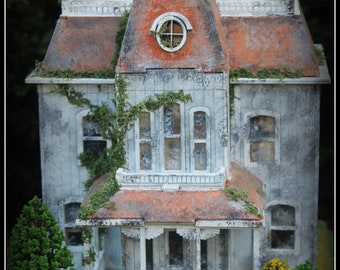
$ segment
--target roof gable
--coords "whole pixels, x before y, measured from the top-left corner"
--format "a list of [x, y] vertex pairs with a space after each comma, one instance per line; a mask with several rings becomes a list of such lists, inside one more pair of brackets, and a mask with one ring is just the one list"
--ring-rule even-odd
[[[159, 1], [135, 0], [132, 7], [123, 42], [118, 63], [118, 71], [123, 73], [136, 72], [144, 72], [148, 69], [175, 68], [189, 68], [207, 72], [221, 72], [227, 70], [226, 51], [221, 42], [220, 36], [222, 28], [221, 27], [216, 2], [203, 0]], [[168, 52], [162, 49], [157, 42], [154, 34], [150, 30], [155, 20], [161, 15], [168, 12], [176, 12], [187, 18], [192, 28], [188, 33], [187, 41], [181, 49], [175, 52]]]

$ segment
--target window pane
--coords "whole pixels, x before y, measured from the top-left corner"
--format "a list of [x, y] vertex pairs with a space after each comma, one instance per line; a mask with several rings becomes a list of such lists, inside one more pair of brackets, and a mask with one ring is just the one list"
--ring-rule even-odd
[[164, 106], [164, 130], [165, 136], [170, 136], [175, 134], [179, 135], [181, 131], [180, 128], [180, 105], [178, 104], [174, 104], [171, 106]]
[[66, 223], [71, 223], [75, 222], [75, 221], [77, 217], [80, 206], [80, 203], [69, 203], [64, 206], [65, 220]]
[[146, 239], [146, 269], [148, 270], [152, 270], [153, 268], [153, 240], [151, 239]]
[[250, 120], [250, 139], [267, 138], [274, 138], [275, 136], [275, 119], [274, 117], [266, 116], [255, 116], [257, 117], [252, 117]]
[[100, 140], [85, 140], [83, 141], [84, 145], [84, 152], [88, 151], [93, 153], [96, 157], [97, 156], [101, 153], [104, 153], [106, 149], [106, 141]]
[[274, 248], [293, 249], [294, 249], [294, 244], [295, 240], [294, 231], [271, 230], [271, 247]]
[[150, 113], [146, 112], [141, 112], [139, 116], [139, 138], [142, 139], [150, 139], [151, 137], [151, 130], [150, 117]]
[[170, 231], [169, 234], [169, 264], [172, 265], [183, 265], [183, 240], [181, 236], [179, 235], [174, 231]]
[[207, 166], [207, 161], [206, 144], [204, 143], [199, 143], [195, 144], [194, 155], [195, 153], [195, 170], [206, 170]]
[[66, 239], [67, 245], [75, 246], [83, 244], [81, 236], [81, 232], [79, 230], [70, 228], [66, 228]]
[[149, 143], [143, 143], [141, 144], [140, 145], [140, 169], [143, 170], [151, 170], [152, 161], [152, 157], [151, 146]]
[[83, 120], [83, 136], [102, 136], [99, 124], [88, 118], [84, 117]]
[[176, 21], [172, 20], [168, 20], [159, 28], [159, 32], [162, 44], [166, 47], [171, 48], [177, 47], [181, 42], [183, 38], [183, 29], [181, 25]]
[[252, 162], [275, 161], [275, 149], [274, 142], [251, 142], [250, 145], [250, 158]]
[[181, 143], [180, 138], [166, 138], [165, 141], [165, 149], [164, 153], [165, 157], [165, 169], [168, 170], [180, 170], [181, 168]]
[[278, 206], [273, 206], [271, 209], [271, 224], [274, 226], [295, 226], [295, 211], [294, 207], [289, 206], [285, 205], [276, 205]]
[[209, 269], [207, 267], [207, 240], [201, 240], [201, 270], [205, 270]]
[[206, 113], [204, 112], [195, 112], [194, 115], [194, 138], [197, 139], [205, 139], [206, 137]]

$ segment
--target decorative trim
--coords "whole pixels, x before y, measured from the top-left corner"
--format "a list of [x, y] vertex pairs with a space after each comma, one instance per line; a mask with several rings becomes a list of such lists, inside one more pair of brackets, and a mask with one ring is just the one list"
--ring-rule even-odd
[[183, 228], [177, 228], [176, 231], [179, 235], [186, 239], [191, 240], [198, 240], [196, 239], [206, 240], [214, 237], [219, 234], [220, 230], [221, 229], [202, 229], [198, 231], [194, 228], [195, 229]]
[[[145, 228], [145, 239], [153, 239], [164, 233], [164, 229], [160, 228]], [[140, 229], [138, 228], [121, 228], [121, 232], [128, 237], [138, 239], [140, 239]]]
[[93, 227], [100, 226], [104, 227], [117, 226], [124, 226], [139, 227], [144, 226], [144, 224], [143, 220], [139, 219], [95, 219], [83, 220], [77, 219], [75, 223], [77, 225], [75, 226], [86, 227]]
[[223, 187], [226, 177], [225, 168], [221, 168], [219, 172], [213, 173], [182, 173], [178, 172], [169, 174], [170, 173], [133, 173], [123, 169], [124, 168], [119, 168], [116, 173], [116, 178], [122, 188], [127, 187], [132, 187], [136, 189], [151, 188], [161, 188], [165, 184], [177, 184], [181, 187], [194, 187], [198, 188], [200, 186], [207, 188], [219, 188]]
[[299, 8], [296, 7], [295, 0], [264, 0], [260, 1], [246, 0], [241, 1], [237, 0], [217, 0], [221, 16], [258, 16], [281, 15], [288, 15], [299, 14], [299, 11], [294, 10]]
[[126, 11], [130, 11], [132, 4], [132, 0], [110, 0], [112, 1], [104, 0], [62, 0], [62, 6], [61, 4], [62, 12], [62, 16], [120, 16]]
[[225, 228], [257, 228], [262, 226], [263, 225], [263, 221], [252, 220], [246, 221], [248, 220], [198, 220], [195, 225], [198, 227], [206, 227]]

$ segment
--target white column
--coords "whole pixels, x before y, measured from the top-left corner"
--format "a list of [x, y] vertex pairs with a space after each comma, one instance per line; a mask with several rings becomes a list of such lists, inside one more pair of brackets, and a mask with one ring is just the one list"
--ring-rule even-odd
[[196, 237], [197, 235], [196, 240], [196, 270], [201, 270], [201, 241], [200, 232], [200, 228], [196, 228]]
[[140, 269], [142, 270], [146, 270], [146, 251], [145, 234], [145, 227], [141, 227], [140, 230]]
[[259, 228], [255, 228], [254, 230], [253, 228], [253, 270], [259, 270], [260, 268], [260, 241]]
[[[84, 243], [83, 245], [84, 253], [84, 257], [86, 257], [91, 248], [91, 243]], [[93, 262], [89, 263], [91, 264], [85, 264], [83, 267], [84, 270], [92, 270], [93, 268]]]

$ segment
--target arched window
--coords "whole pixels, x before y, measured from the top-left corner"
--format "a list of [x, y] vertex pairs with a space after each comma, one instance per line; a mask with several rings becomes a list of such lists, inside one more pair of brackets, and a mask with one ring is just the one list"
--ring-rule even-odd
[[[83, 110], [77, 114], [77, 127], [78, 135], [77, 139], [78, 143], [78, 155], [84, 152], [90, 152], [96, 156], [100, 154], [105, 152], [107, 148], [111, 147], [112, 144], [110, 140], [105, 138], [103, 132], [98, 124], [89, 113], [91, 110]], [[79, 164], [80, 166], [80, 161]]]
[[138, 135], [139, 145], [139, 166], [140, 170], [152, 170], [153, 168], [153, 158], [151, 141], [152, 137], [152, 133], [151, 128], [153, 120], [152, 116], [154, 115], [149, 112], [144, 111], [139, 114], [139, 131]]
[[250, 144], [250, 161], [252, 162], [275, 161], [275, 128], [276, 122], [274, 117], [262, 115], [255, 116], [250, 119], [250, 132], [249, 136]]
[[77, 217], [79, 211], [80, 205], [80, 203], [76, 202], [70, 202], [72, 203], [65, 204], [64, 207], [64, 221], [66, 226], [65, 229], [66, 237], [66, 241], [67, 245], [74, 246], [82, 245], [83, 244], [82, 240], [81, 231], [80, 229], [75, 227], [75, 221]]
[[181, 134], [182, 130], [181, 125], [181, 109], [179, 104], [175, 103], [176, 104], [166, 105], [163, 108], [163, 113], [164, 135], [164, 170], [182, 170], [182, 149]]
[[90, 152], [94, 155], [97, 156], [105, 151], [107, 147], [107, 142], [103, 138], [103, 134], [99, 125], [96, 121], [91, 118], [91, 116], [84, 116], [83, 119], [82, 123], [83, 137], [83, 146], [84, 152]]
[[270, 247], [273, 249], [295, 249], [296, 229], [296, 215], [294, 206], [284, 205], [274, 205], [270, 207]]
[[210, 133], [209, 135], [208, 116], [209, 116], [207, 108], [201, 107], [196, 107], [191, 109], [190, 113], [191, 117], [191, 137], [192, 139], [191, 146], [193, 150], [192, 162], [191, 165], [194, 170], [201, 171], [207, 171], [210, 169], [209, 162], [209, 150], [210, 144], [209, 146], [209, 141]]

